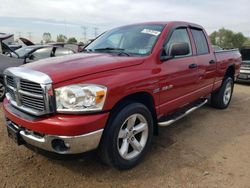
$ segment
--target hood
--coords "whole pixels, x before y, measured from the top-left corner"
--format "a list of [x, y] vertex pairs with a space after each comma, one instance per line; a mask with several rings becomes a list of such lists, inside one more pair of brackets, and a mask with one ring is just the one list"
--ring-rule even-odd
[[82, 53], [60, 57], [44, 59], [39, 61], [24, 65], [27, 68], [42, 72], [50, 76], [54, 83], [57, 83], [84, 76], [100, 72], [122, 68], [137, 65], [143, 63], [144, 57], [132, 57], [118, 56], [110, 54], [100, 53]]
[[27, 46], [29, 46], [36, 45], [34, 43], [29, 40], [25, 38], [20, 37], [19, 39]]
[[0, 33], [0, 40], [5, 40], [12, 37], [14, 35], [12, 34]]

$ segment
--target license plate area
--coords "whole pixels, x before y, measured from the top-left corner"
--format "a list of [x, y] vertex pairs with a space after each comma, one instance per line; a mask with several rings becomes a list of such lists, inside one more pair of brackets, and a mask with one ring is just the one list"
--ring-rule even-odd
[[18, 145], [22, 145], [23, 143], [23, 141], [20, 135], [20, 128], [15, 127], [12, 123], [13, 122], [7, 122], [7, 131], [9, 138], [10, 138]]

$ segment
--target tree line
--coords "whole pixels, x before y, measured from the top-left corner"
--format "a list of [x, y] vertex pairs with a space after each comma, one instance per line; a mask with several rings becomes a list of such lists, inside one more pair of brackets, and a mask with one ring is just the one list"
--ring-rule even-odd
[[212, 44], [220, 47], [226, 49], [238, 48], [242, 48], [244, 46], [250, 46], [250, 38], [245, 36], [240, 32], [234, 32], [230, 30], [223, 28], [222, 28], [217, 31], [214, 31], [210, 36], [210, 37]]
[[[74, 37], [67, 38], [65, 35], [61, 34], [59, 34], [58, 36], [57, 34], [56, 41], [56, 42], [60, 42], [65, 43], [75, 44], [78, 43], [77, 39]], [[47, 43], [54, 42], [52, 39], [52, 37], [50, 33], [49, 32], [45, 32], [42, 37], [43, 39], [43, 41], [41, 41], [42, 44], [43, 42], [47, 44]]]

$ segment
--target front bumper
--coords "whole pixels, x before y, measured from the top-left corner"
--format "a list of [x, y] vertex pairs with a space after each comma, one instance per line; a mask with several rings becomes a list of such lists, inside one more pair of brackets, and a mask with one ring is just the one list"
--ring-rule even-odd
[[11, 106], [6, 99], [3, 104], [4, 104], [4, 110], [7, 122], [7, 126], [9, 126], [17, 130], [19, 136], [21, 140], [28, 144], [44, 150], [45, 150], [61, 154], [74, 154], [83, 153], [97, 148], [99, 144], [102, 134], [105, 125], [108, 118], [109, 113], [90, 115], [65, 115], [59, 114], [47, 117], [36, 117], [30, 116], [16, 109], [12, 106]]
[[23, 143], [28, 144], [41, 149], [44, 150], [60, 154], [77, 154], [86, 152], [97, 148], [99, 144], [102, 135], [103, 129], [98, 130], [87, 134], [76, 136], [67, 136], [45, 135], [41, 135], [20, 127], [9, 120], [7, 120], [7, 126], [17, 129], [19, 138], [22, 142]]

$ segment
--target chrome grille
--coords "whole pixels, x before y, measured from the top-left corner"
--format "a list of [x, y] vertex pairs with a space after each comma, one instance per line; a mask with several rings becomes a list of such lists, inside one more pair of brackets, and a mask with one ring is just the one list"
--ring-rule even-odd
[[22, 103], [25, 107], [32, 108], [39, 111], [43, 111], [45, 108], [44, 101], [45, 100], [36, 98], [23, 95], [21, 95], [22, 101]]
[[7, 89], [7, 93], [9, 93], [12, 99], [15, 100], [16, 100], [14, 91], [8, 87], [5, 89]]
[[40, 84], [25, 80], [21, 79], [20, 82], [20, 88], [22, 91], [31, 92], [37, 94], [41, 94], [42, 96], [43, 92], [43, 91]]
[[[53, 104], [51, 104], [53, 97], [49, 95], [49, 90], [52, 89], [51, 85], [51, 81], [48, 76], [43, 73], [35, 71], [29, 70], [19, 67], [21, 68], [10, 68], [5, 71], [5, 81], [7, 90], [6, 97], [10, 100], [11, 104], [19, 109], [34, 115], [40, 116], [46, 114], [53, 112]], [[45, 81], [43, 83], [42, 77]]]
[[10, 76], [7, 76], [6, 79], [7, 84], [12, 87], [15, 87], [14, 78]]

